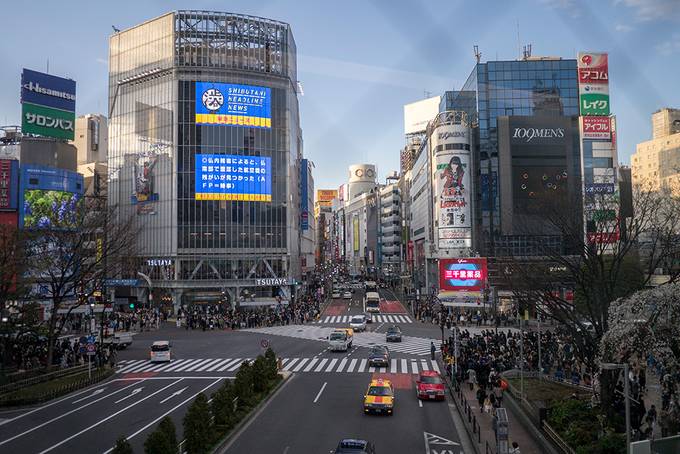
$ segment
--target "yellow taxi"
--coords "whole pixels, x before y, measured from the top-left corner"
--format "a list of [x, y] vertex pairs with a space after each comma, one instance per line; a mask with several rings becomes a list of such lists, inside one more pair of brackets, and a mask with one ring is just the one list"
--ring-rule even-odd
[[373, 379], [370, 383], [368, 388], [364, 396], [364, 404], [363, 402], [364, 413], [384, 413], [389, 415], [393, 415], [394, 401], [394, 391], [391, 381], [384, 379]]

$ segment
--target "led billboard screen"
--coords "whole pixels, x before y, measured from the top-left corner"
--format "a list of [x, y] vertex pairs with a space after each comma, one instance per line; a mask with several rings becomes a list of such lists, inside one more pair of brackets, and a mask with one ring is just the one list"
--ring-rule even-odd
[[213, 125], [223, 125], [248, 127], [271, 128], [271, 89], [267, 87], [221, 83], [206, 82], [196, 81], [196, 99], [195, 120], [196, 124]]
[[271, 202], [272, 194], [271, 157], [266, 157], [210, 154], [197, 154], [195, 162], [195, 200], [226, 200]]
[[35, 189], [24, 191], [23, 224], [24, 228], [71, 228], [76, 227], [77, 204], [81, 197], [80, 195], [64, 191]]
[[0, 210], [17, 210], [18, 196], [17, 198], [19, 161], [17, 160], [8, 160], [0, 159]]
[[457, 259], [439, 259], [439, 270], [440, 290], [445, 291], [480, 291], [485, 288], [487, 277], [487, 263], [486, 258], [461, 258]]

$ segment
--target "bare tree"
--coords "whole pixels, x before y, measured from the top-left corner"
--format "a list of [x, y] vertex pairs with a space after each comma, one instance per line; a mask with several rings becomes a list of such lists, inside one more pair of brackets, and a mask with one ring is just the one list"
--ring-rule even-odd
[[[578, 357], [593, 370], [597, 371], [597, 357], [599, 341], [608, 329], [608, 315], [610, 303], [618, 298], [627, 296], [646, 286], [657, 268], [664, 268], [672, 282], [678, 278], [677, 262], [680, 257], [680, 239], [677, 232], [680, 215], [680, 202], [668, 191], [650, 191], [636, 187], [632, 202], [633, 216], [622, 218], [616, 195], [593, 195], [587, 198], [583, 212], [580, 194], [541, 194], [534, 202], [535, 211], [541, 215], [521, 222], [524, 233], [531, 238], [540, 257], [509, 258], [502, 269], [515, 297], [523, 307], [533, 309], [537, 314], [557, 322], [558, 326], [571, 336]], [[601, 377], [603, 403], [613, 396], [612, 375]], [[546, 234], [560, 239], [559, 246], [546, 240]], [[573, 294], [573, 299], [566, 296]]]
[[[55, 341], [62, 331], [68, 315], [74, 310], [96, 295], [104, 293], [106, 278], [119, 274], [125, 260], [131, 256], [136, 246], [136, 230], [133, 217], [123, 217], [115, 207], [107, 207], [105, 198], [97, 197], [79, 198], [75, 196], [65, 206], [57, 207], [52, 218], [46, 220], [47, 228], [41, 228], [30, 232], [26, 264], [31, 283], [42, 287], [44, 294], [40, 296], [51, 304], [45, 326], [48, 338], [47, 359], [48, 367], [52, 365]], [[67, 309], [66, 314], [60, 314], [60, 309]]]

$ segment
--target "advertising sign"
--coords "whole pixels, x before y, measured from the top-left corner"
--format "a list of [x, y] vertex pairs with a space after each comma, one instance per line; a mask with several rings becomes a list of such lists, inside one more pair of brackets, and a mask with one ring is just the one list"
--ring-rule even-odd
[[23, 102], [22, 109], [22, 132], [26, 134], [34, 134], [61, 139], [74, 140], [75, 113]]
[[440, 96], [436, 96], [427, 99], [404, 105], [404, 134], [411, 134], [423, 132], [425, 131], [429, 122], [434, 119], [439, 112]]
[[439, 249], [472, 247], [471, 195], [473, 192], [471, 186], [471, 163], [469, 147], [469, 132], [467, 126], [459, 125], [445, 125], [437, 128], [432, 134], [432, 148], [435, 153], [434, 159], [435, 165], [433, 178], [436, 197], [435, 213], [438, 220], [438, 243]]
[[439, 259], [439, 278], [440, 290], [445, 291], [480, 291], [484, 290], [487, 279], [487, 262], [486, 258], [461, 258], [457, 259]]
[[196, 124], [213, 125], [224, 125], [246, 127], [271, 128], [271, 89], [267, 87], [222, 83], [204, 82], [196, 81], [196, 99], [195, 120]]
[[72, 80], [23, 68], [21, 79], [21, 102], [57, 109], [70, 112], [75, 112], [76, 102], [76, 82]]
[[356, 216], [354, 217], [353, 218], [353, 250], [354, 252], [358, 252], [360, 247], [359, 228], [359, 220], [357, 216]]
[[31, 228], [73, 228], [77, 222], [77, 205], [83, 194], [83, 176], [75, 172], [34, 165], [24, 165], [21, 169], [20, 190], [19, 199], [20, 216], [19, 221], [20, 227]]
[[332, 200], [338, 197], [338, 190], [321, 189], [316, 191], [316, 202], [323, 206], [331, 206]]
[[301, 162], [300, 181], [301, 189], [301, 228], [303, 231], [309, 229], [309, 206], [308, 200], [309, 196], [308, 179], [308, 159], [302, 159]]
[[19, 161], [15, 160], [0, 160], [0, 210], [16, 210], [18, 205], [18, 181]]
[[590, 184], [585, 184], [585, 190], [586, 194], [614, 194], [616, 191], [616, 185], [613, 183], [594, 183]]
[[609, 82], [608, 71], [608, 54], [604, 53], [597, 53], [579, 52], [578, 57], [579, 101], [580, 112], [582, 116], [608, 116], [610, 112], [610, 105], [608, 87]]
[[[487, 211], [496, 210], [493, 201], [497, 200], [498, 190], [498, 180], [496, 171], [491, 171], [491, 184], [489, 184], [489, 173], [483, 173], [480, 175], [481, 193], [481, 203], [483, 211]], [[489, 191], [491, 188], [491, 194], [492, 200], [489, 199]]]
[[195, 200], [226, 200], [271, 202], [272, 196], [271, 157], [205, 154], [196, 154], [195, 161]]
[[581, 117], [582, 127], [582, 137], [588, 139], [605, 139], [609, 140], [611, 137], [611, 127], [610, 118], [608, 117], [586, 116], [588, 117]]

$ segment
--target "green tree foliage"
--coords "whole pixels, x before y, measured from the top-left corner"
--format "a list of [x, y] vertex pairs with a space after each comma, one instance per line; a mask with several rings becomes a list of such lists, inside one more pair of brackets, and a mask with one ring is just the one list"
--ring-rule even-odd
[[275, 380], [278, 373], [278, 365], [276, 356], [274, 352], [271, 348], [268, 348], [265, 353], [264, 357], [265, 359], [266, 371], [266, 375], [269, 380]]
[[252, 369], [252, 373], [253, 389], [255, 393], [262, 393], [266, 391], [270, 382], [267, 376], [267, 372], [266, 361], [263, 356], [258, 356], [253, 364]]
[[214, 417], [214, 422], [216, 426], [226, 429], [231, 428], [234, 421], [234, 407], [233, 400], [235, 396], [234, 387], [230, 381], [226, 380], [220, 389], [212, 396], [211, 407], [211, 411]]
[[239, 368], [234, 381], [235, 395], [238, 399], [239, 406], [244, 407], [250, 404], [253, 399], [253, 368], [248, 362], [244, 362]]
[[159, 425], [148, 437], [144, 445], [145, 454], [162, 454], [173, 453], [177, 451], [178, 442], [177, 444], [175, 427], [172, 420], [168, 415], [161, 420]]
[[213, 424], [211, 421], [211, 413], [207, 398], [204, 393], [200, 393], [189, 408], [183, 420], [184, 428], [184, 434], [186, 441], [186, 449], [188, 454], [203, 454], [209, 452], [214, 440]]
[[133, 450], [132, 447], [128, 441], [124, 436], [120, 436], [117, 440], [113, 450], [111, 454], [133, 454]]

